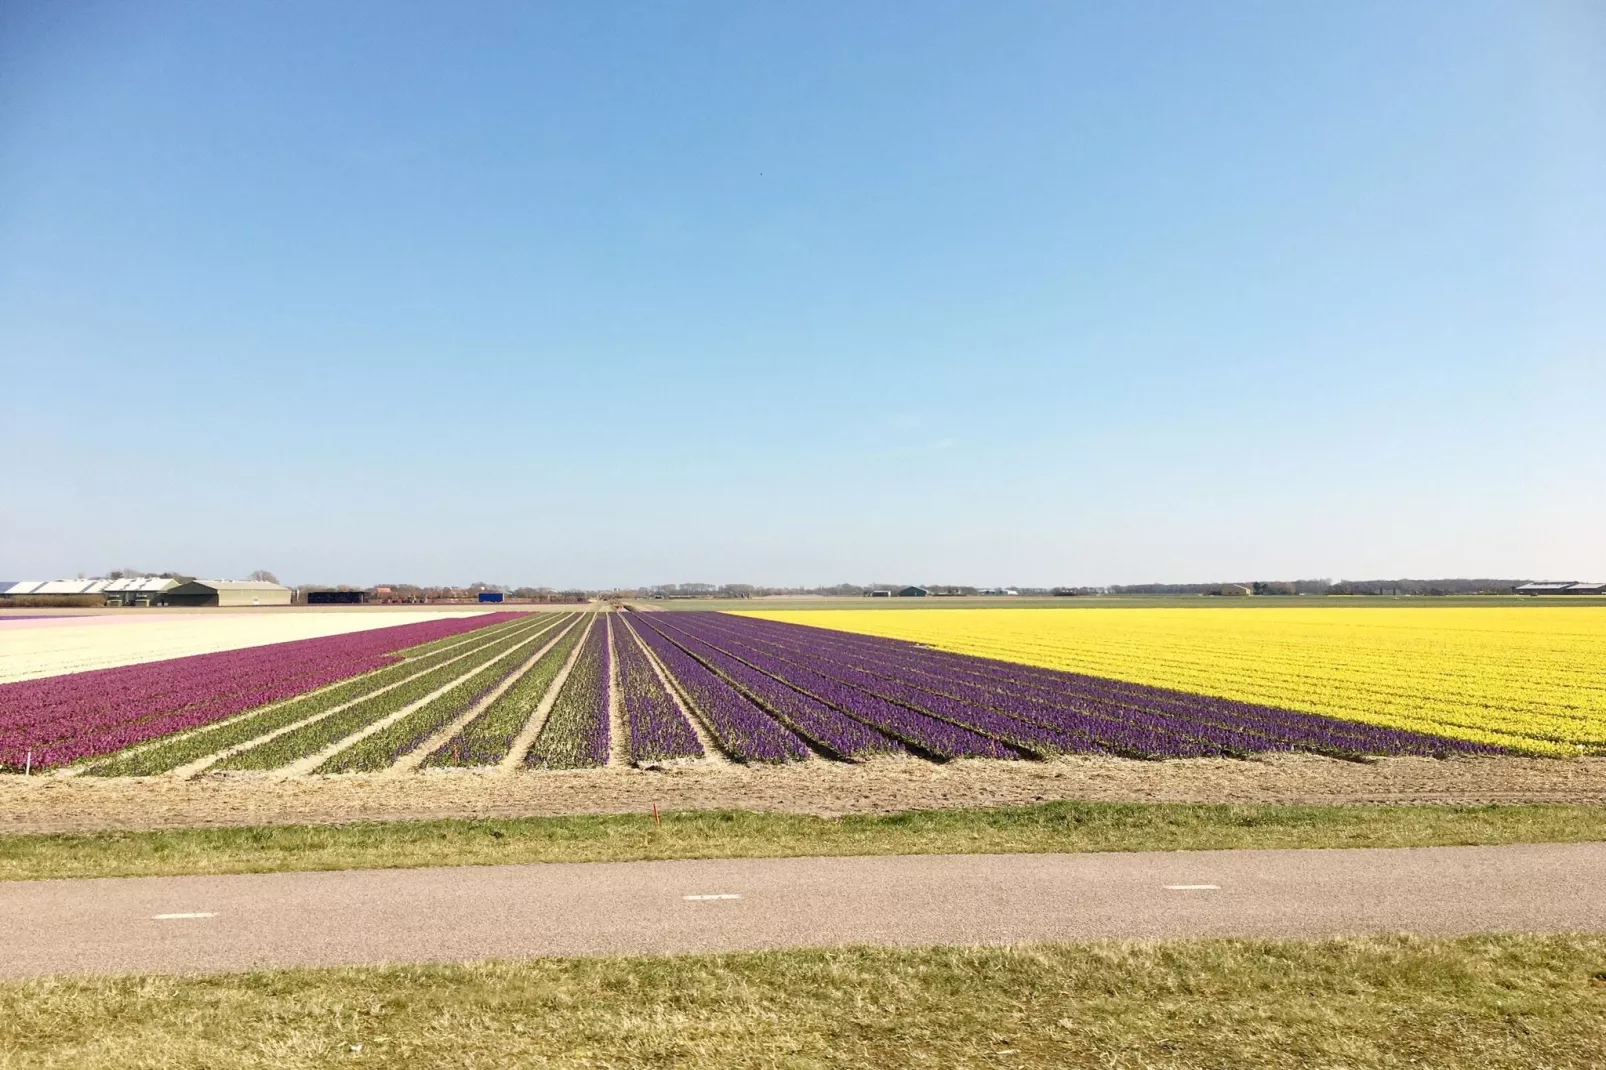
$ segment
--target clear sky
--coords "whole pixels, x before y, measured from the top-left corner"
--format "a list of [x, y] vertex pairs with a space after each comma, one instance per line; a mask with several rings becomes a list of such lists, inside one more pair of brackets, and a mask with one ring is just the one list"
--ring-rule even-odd
[[497, 582], [600, 586], [674, 581], [1080, 583], [1416, 575], [1606, 577], [1606, 5], [1593, 0], [1173, 3], [937, 2], [679, 3], [125, 2], [6, 0], [0, 27], [0, 579], [40, 578], [132, 566], [230, 577], [267, 567], [289, 582]]

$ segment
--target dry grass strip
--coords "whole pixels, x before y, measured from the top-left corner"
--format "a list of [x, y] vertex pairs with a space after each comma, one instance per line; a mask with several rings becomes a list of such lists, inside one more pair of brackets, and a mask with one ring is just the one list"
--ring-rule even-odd
[[487, 1067], [835, 1070], [841, 1068], [1188, 1070], [1391, 1070], [1405, 1066], [1452, 1070], [1598, 1069], [1606, 1021], [1606, 938], [1506, 935], [1445, 939], [1387, 936], [1306, 942], [1223, 940], [1026, 945], [1012, 948], [832, 949], [695, 956], [572, 959], [266, 972], [223, 976], [56, 979], [0, 984], [0, 1061], [9, 1066], [95, 1068]]

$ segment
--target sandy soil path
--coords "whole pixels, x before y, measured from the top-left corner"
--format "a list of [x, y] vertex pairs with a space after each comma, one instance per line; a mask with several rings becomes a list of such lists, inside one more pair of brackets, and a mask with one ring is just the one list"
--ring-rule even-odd
[[617, 767], [630, 764], [630, 746], [623, 714], [622, 698], [620, 694], [620, 676], [617, 652], [617, 645], [624, 637], [614, 623], [619, 614], [607, 613], [604, 618], [607, 623], [607, 637], [609, 748], [608, 766]]
[[666, 809], [737, 808], [822, 814], [1015, 804], [1064, 799], [1115, 801], [1362, 803], [1606, 803], [1606, 759], [1386, 759], [1366, 765], [1307, 756], [1281, 756], [1262, 761], [1212, 759], [1148, 763], [1089, 757], [1040, 762], [969, 760], [940, 764], [894, 758], [860, 765], [821, 761], [770, 767], [694, 763], [657, 769], [615, 768], [567, 772], [446, 772], [401, 778], [381, 774], [280, 779], [260, 774], [208, 774], [187, 782], [166, 778], [73, 778], [0, 776], [0, 832], [287, 823], [333, 823], [355, 820], [649, 811], [655, 803]]

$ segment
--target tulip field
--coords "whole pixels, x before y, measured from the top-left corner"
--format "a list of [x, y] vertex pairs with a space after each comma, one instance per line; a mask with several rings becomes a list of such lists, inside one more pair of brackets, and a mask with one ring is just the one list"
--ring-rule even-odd
[[443, 620], [76, 673], [0, 685], [0, 768], [21, 766], [32, 753], [34, 764], [47, 767], [115, 751], [144, 741], [212, 723], [347, 679], [370, 674], [409, 651], [420, 654], [465, 632], [486, 627], [509, 614]]
[[[544, 774], [624, 764], [987, 759], [1044, 760], [1066, 755], [1164, 759], [1303, 753], [1335, 757], [1598, 753], [1604, 744], [1599, 620], [1566, 609], [1568, 630], [1548, 634], [1543, 610], [1522, 610], [1504, 658], [1490, 653], [1487, 627], [1453, 631], [1463, 619], [1418, 609], [1414, 620], [1372, 620], [1359, 608], [1317, 621], [1277, 616], [1301, 611], [1118, 610], [812, 611], [763, 615], [704, 612], [622, 612], [586, 609], [547, 612], [498, 612], [0, 684], [0, 771], [96, 776], [283, 776], [491, 770]], [[1565, 692], [1538, 686], [1524, 673], [1568, 679]], [[1437, 623], [1441, 629], [1429, 643], [1408, 629]]]
[[1127, 686], [1137, 685], [1330, 717], [1351, 725], [1402, 730], [1542, 755], [1606, 754], [1606, 606], [1507, 603], [1485, 607], [1414, 605], [1241, 606], [1226, 608], [1076, 608], [844, 611], [760, 613], [766, 620], [855, 633], [868, 643], [892, 640], [960, 655], [1014, 662]]

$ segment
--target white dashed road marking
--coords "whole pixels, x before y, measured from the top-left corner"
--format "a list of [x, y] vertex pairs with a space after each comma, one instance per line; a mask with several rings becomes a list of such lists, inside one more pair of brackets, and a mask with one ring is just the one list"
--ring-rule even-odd
[[741, 894], [729, 893], [718, 893], [716, 894], [701, 894], [687, 895], [683, 896], [683, 900], [690, 901], [729, 900], [738, 900], [742, 898]]

